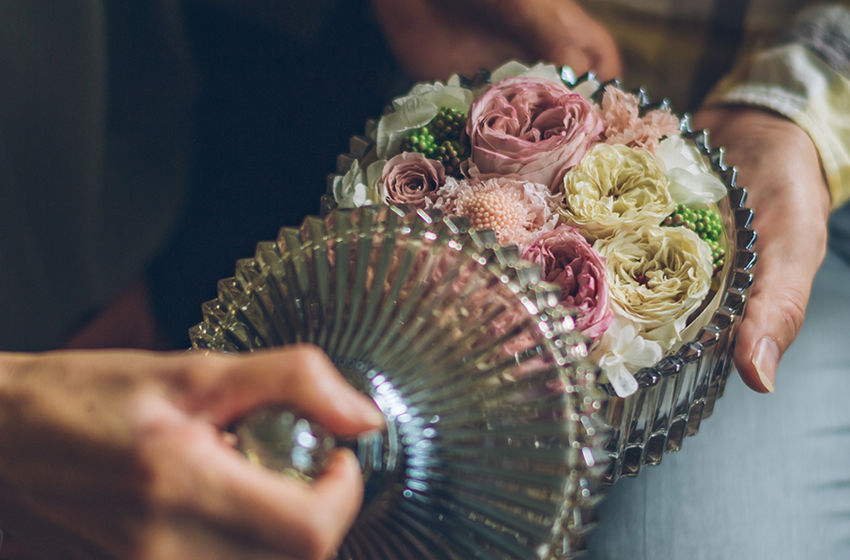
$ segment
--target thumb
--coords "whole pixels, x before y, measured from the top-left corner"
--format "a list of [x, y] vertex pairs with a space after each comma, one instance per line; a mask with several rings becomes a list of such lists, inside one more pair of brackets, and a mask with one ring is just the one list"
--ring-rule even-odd
[[825, 255], [826, 241], [826, 224], [823, 211], [807, 193], [825, 191], [818, 167], [811, 177], [801, 169], [793, 177], [773, 175], [769, 170], [751, 177], [751, 204], [755, 211], [754, 228], [758, 233], [757, 251], [758, 261], [745, 318], [739, 329], [734, 357], [736, 366], [744, 382], [757, 392], [773, 392], [777, 367], [782, 356], [796, 337], [802, 327], [814, 277]]
[[[803, 323], [810, 292], [810, 285], [816, 265], [811, 269], [799, 262], [788, 262], [787, 255], [775, 255], [772, 246], [766, 246], [759, 251], [759, 263], [745, 317], [739, 329], [734, 357], [736, 367], [744, 382], [752, 389], [759, 392], [774, 392], [776, 372], [782, 356], [796, 337]], [[782, 244], [778, 238], [774, 243]]]
[[198, 386], [188, 398], [187, 408], [203, 416], [209, 421], [221, 427], [225, 426], [258, 406], [270, 404], [289, 404], [306, 414], [336, 435], [348, 436], [379, 428], [383, 425], [383, 416], [372, 401], [349, 384], [320, 349], [311, 345], [303, 344], [238, 356], [195, 356], [203, 363], [194, 367], [203, 370]]
[[808, 134], [790, 120], [770, 112], [748, 107], [727, 107], [701, 110], [695, 117], [695, 127], [711, 129], [713, 144], [726, 146], [726, 162], [739, 167], [738, 183], [746, 187], [749, 194], [747, 202], [754, 211], [753, 229], [759, 234], [756, 249], [758, 260], [745, 317], [739, 328], [734, 357], [736, 366], [744, 382], [756, 392], [773, 392], [779, 360], [798, 334], [803, 323], [813, 280], [826, 252], [826, 221], [829, 205], [829, 195], [816, 149]]

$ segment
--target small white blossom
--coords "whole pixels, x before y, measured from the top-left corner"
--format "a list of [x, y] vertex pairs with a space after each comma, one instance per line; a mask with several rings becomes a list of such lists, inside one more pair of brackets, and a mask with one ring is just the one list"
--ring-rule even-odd
[[634, 375], [638, 371], [643, 368], [652, 366], [658, 362], [663, 356], [662, 348], [657, 342], [645, 339], [638, 334], [639, 330], [636, 325], [621, 317], [616, 317], [611, 323], [593, 353], [593, 357], [598, 360], [599, 366], [618, 396], [624, 398], [636, 392], [639, 387]]
[[677, 204], [691, 204], [700, 203], [707, 204], [716, 202], [726, 195], [726, 186], [710, 170], [704, 158], [692, 144], [677, 136], [667, 138], [660, 143], [655, 154], [660, 166], [669, 179], [669, 193]]

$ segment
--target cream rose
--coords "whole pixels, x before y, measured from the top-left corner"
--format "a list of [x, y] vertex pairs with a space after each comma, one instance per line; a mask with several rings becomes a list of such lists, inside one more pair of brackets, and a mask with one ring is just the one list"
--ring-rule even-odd
[[668, 190], [668, 180], [650, 152], [619, 145], [611, 145], [599, 143], [593, 148], [576, 167], [566, 173], [563, 180], [564, 206], [558, 210], [566, 223], [576, 226], [587, 236], [593, 238], [607, 237], [624, 227], [636, 229], [643, 226], [660, 224], [664, 218], [675, 210], [675, 204]]
[[688, 316], [699, 307], [709, 291], [713, 269], [710, 248], [695, 232], [683, 227], [672, 228], [648, 226], [638, 230], [622, 229], [610, 238], [597, 240], [593, 248], [606, 259], [606, 277], [609, 289], [611, 306], [615, 315], [633, 323], [647, 339], [657, 341], [666, 352], [680, 341], [680, 334], [686, 326]]

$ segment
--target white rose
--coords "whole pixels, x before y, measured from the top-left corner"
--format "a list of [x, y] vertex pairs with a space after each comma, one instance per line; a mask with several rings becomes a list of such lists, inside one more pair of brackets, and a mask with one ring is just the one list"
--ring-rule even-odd
[[[495, 84], [507, 78], [516, 77], [528, 77], [541, 78], [560, 83], [564, 83], [557, 67], [552, 64], [547, 64], [540, 62], [531, 67], [529, 67], [517, 61], [509, 61], [491, 73], [490, 80], [491, 84]], [[595, 77], [570, 88], [572, 91], [580, 95], [587, 100], [590, 100], [592, 95], [597, 91], [600, 85], [598, 81]], [[572, 70], [568, 66], [566, 71], [568, 76], [572, 76], [574, 81], [574, 74]]]
[[531, 67], [529, 67], [517, 61], [509, 61], [492, 72], [490, 76], [490, 83], [494, 85], [505, 79], [515, 77], [529, 77], [545, 79], [563, 85], [558, 71], [555, 65], [551, 64], [538, 63]]

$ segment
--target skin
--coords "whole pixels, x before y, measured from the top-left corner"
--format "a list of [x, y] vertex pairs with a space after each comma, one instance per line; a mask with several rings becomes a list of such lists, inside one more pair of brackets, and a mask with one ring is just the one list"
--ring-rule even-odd
[[[307, 345], [240, 357], [156, 354], [142, 351], [70, 351], [31, 355], [0, 354], [0, 528], [23, 539], [46, 558], [93, 559], [325, 559], [333, 553], [353, 521], [362, 499], [362, 482], [356, 462], [348, 452], [339, 453], [325, 474], [310, 486], [251, 465], [220, 436], [221, 429], [261, 403], [293, 403], [338, 435], [350, 435], [379, 427], [382, 421], [371, 402], [349, 387], [320, 351]], [[740, 166], [740, 184], [748, 187], [758, 233], [759, 264], [747, 315], [739, 331], [735, 360], [743, 378], [755, 391], [772, 391], [778, 360], [799, 332], [814, 275], [824, 256], [829, 198], [814, 146], [803, 131], [782, 117], [754, 108], [730, 107], [703, 110], [696, 115], [695, 126], [711, 128], [713, 144], [727, 146], [727, 162]], [[414, 80], [436, 80], [456, 72], [471, 75], [480, 68], [494, 68], [508, 58], [569, 64], [580, 74], [594, 68], [602, 81], [621, 75], [620, 58], [612, 37], [573, 2], [564, 0], [373, 0], [374, 7], [401, 65]], [[70, 347], [152, 346], [156, 339], [151, 322], [135, 323], [136, 332], [124, 331], [132, 317], [151, 316], [143, 287], [136, 286], [91, 325], [67, 341]]]
[[[727, 162], [739, 167], [739, 184], [749, 188], [748, 205], [755, 210], [754, 227], [758, 233], [758, 262], [746, 317], [740, 326], [735, 354], [735, 365], [747, 385], [757, 392], [773, 392], [778, 361], [798, 334], [803, 321], [813, 279], [825, 255], [829, 194], [813, 142], [801, 128], [782, 116], [753, 107], [704, 108], [695, 115], [694, 126], [711, 130], [712, 144], [726, 147]], [[416, 80], [440, 80], [456, 72], [470, 76], [480, 68], [494, 68], [511, 57], [527, 61], [545, 60], [572, 67], [578, 75], [592, 69], [602, 81], [621, 76], [622, 66], [614, 40], [603, 27], [571, 0], [467, 0], [459, 3], [448, 0], [372, 0], [390, 44], [403, 67]]]
[[735, 365], [746, 384], [757, 392], [773, 392], [775, 385], [776, 370], [782, 355], [797, 336], [802, 326], [814, 276], [825, 256], [827, 240], [827, 221], [830, 205], [830, 197], [815, 146], [808, 134], [791, 121], [777, 114], [751, 107], [717, 107], [699, 111], [694, 120], [695, 127], [709, 129], [712, 144], [725, 146], [727, 163], [739, 166], [739, 184], [748, 188], [748, 205], [754, 209], [754, 228], [758, 234], [757, 246], [758, 261], [746, 316], [739, 330], [735, 352]]
[[270, 402], [296, 405], [337, 435], [351, 435], [380, 427], [383, 419], [372, 403], [346, 383], [322, 352], [312, 346], [298, 346], [241, 357], [193, 354], [169, 355], [135, 351], [49, 353], [38, 355], [0, 355], [0, 527], [23, 539], [45, 558], [92, 559], [323, 559], [332, 555], [356, 516], [362, 500], [362, 480], [356, 460], [350, 452], [337, 453], [327, 471], [310, 486], [248, 463], [220, 434], [222, 429], [260, 404]]
[[410, 77], [418, 81], [442, 80], [454, 73], [471, 76], [481, 68], [494, 68], [509, 59], [514, 58], [530, 62], [545, 60], [562, 65], [569, 64], [579, 76], [592, 68], [603, 82], [621, 75], [621, 64], [616, 44], [610, 34], [575, 3], [567, 0], [409, 0], [373, 0], [373, 6], [394, 54]]

